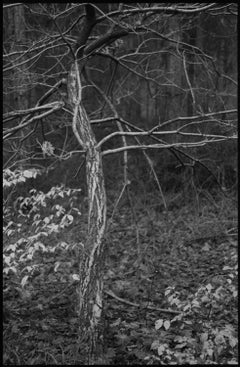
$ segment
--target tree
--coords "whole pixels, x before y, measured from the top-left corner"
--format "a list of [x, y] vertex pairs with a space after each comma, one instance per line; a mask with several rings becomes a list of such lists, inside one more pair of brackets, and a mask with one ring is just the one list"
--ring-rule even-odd
[[[234, 58], [226, 71], [224, 62], [219, 67], [214, 52], [210, 51], [204, 32], [212, 19], [216, 22], [214, 31], [222, 25], [229, 35], [234, 31], [236, 23], [236, 4], [143, 4], [57, 4], [5, 5], [5, 11], [25, 7], [29, 31], [33, 29], [32, 40], [26, 39], [23, 51], [11, 51], [7, 48], [4, 56], [5, 86], [9, 80], [9, 73], [23, 67], [36, 79], [30, 85], [38, 95], [33, 107], [20, 109], [18, 104], [7, 108], [7, 94], [4, 117], [4, 141], [9, 144], [15, 156], [23, 139], [33, 134], [42, 141], [42, 152], [29, 153], [33, 162], [43, 152], [58, 158], [56, 154], [52, 155], [52, 144], [46, 136], [51, 136], [56, 145], [60, 145], [55, 136], [58, 126], [50, 118], [55, 115], [58, 120], [60, 111], [65, 112], [62, 121], [67, 132], [71, 121], [72, 131], [81, 150], [75, 151], [69, 141], [67, 154], [65, 142], [59, 157], [80, 154], [85, 157], [88, 198], [88, 234], [80, 264], [79, 306], [80, 330], [81, 337], [88, 345], [88, 363], [94, 363], [101, 354], [101, 317], [103, 305], [103, 264], [106, 251], [103, 240], [106, 227], [107, 206], [102, 158], [123, 152], [123, 187], [121, 193], [129, 190], [130, 181], [128, 171], [130, 152], [141, 151], [150, 167], [164, 201], [161, 186], [149, 151], [168, 150], [182, 166], [189, 165], [193, 167], [200, 165], [211, 175], [211, 169], [200, 160], [206, 146], [216, 144], [231, 144], [236, 138], [236, 90]], [[6, 153], [6, 166], [12, 159], [14, 167], [18, 162]], [[35, 28], [38, 22], [41, 26], [40, 36]], [[16, 47], [18, 40], [12, 41], [12, 47]], [[93, 131], [93, 126], [100, 126], [100, 130]], [[45, 55], [52, 61], [45, 63]], [[63, 91], [67, 87], [67, 100]], [[39, 87], [43, 84], [45, 90]], [[6, 44], [9, 39], [6, 35]]]

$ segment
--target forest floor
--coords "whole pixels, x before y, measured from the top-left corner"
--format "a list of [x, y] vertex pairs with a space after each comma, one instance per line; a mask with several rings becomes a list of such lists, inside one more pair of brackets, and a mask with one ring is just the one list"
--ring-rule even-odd
[[[143, 203], [141, 198], [135, 199], [134, 208], [124, 205], [117, 211], [107, 232], [105, 241], [108, 248], [104, 277], [104, 316], [105, 322], [104, 357], [98, 364], [237, 364], [237, 206], [236, 201], [222, 197], [215, 199], [210, 195], [206, 198], [201, 199], [198, 204], [192, 202], [164, 211], [160, 211], [153, 196]], [[64, 233], [56, 235], [54, 239], [46, 238], [44, 245], [49, 251], [44, 251], [40, 248], [27, 264], [23, 261], [23, 266], [35, 266], [35, 270], [25, 282], [14, 274], [4, 275], [4, 290], [3, 365], [81, 365], [82, 356], [78, 339], [77, 296], [76, 290], [77, 282], [73, 275], [78, 273], [78, 265], [76, 261], [76, 243], [82, 242], [81, 230], [86, 224], [86, 220], [80, 217], [80, 222]], [[31, 236], [32, 230], [30, 222], [25, 228], [26, 235]]]

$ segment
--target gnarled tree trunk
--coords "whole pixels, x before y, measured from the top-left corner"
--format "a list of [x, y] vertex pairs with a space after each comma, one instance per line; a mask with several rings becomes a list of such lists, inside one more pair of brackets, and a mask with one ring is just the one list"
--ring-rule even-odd
[[93, 364], [101, 351], [101, 327], [102, 295], [103, 282], [102, 281], [102, 272], [103, 254], [104, 250], [102, 241], [104, 234], [106, 223], [106, 197], [103, 173], [101, 152], [96, 147], [96, 141], [86, 112], [82, 104], [81, 98], [82, 86], [81, 87], [80, 73], [77, 61], [75, 61], [69, 74], [68, 87], [69, 101], [73, 109], [73, 131], [79, 143], [86, 152], [86, 170], [88, 190], [88, 201], [89, 205], [88, 214], [88, 235], [80, 265], [79, 307], [80, 327], [81, 338], [83, 337], [88, 346], [88, 363]]

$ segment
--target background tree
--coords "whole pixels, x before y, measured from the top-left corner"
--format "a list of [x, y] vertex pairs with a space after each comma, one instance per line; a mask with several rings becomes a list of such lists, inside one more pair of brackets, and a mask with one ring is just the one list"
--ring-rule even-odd
[[[236, 4], [231, 4], [108, 4], [38, 4], [24, 4], [4, 5], [4, 167], [13, 169], [42, 168], [42, 177], [36, 184], [50, 187], [59, 177], [63, 177], [63, 181], [74, 186], [84, 186], [84, 180], [79, 180], [81, 168], [79, 157], [86, 162], [86, 190], [88, 197], [88, 228], [83, 252], [80, 261], [79, 311], [81, 323], [81, 332], [88, 341], [88, 362], [93, 362], [100, 353], [98, 349], [102, 303], [102, 272], [105, 249], [103, 239], [106, 227], [106, 202], [104, 175], [109, 190], [116, 185], [120, 193], [116, 199], [117, 204], [126, 193], [131, 202], [131, 189], [135, 184], [134, 192], [141, 191], [141, 180], [146, 182], [152, 175], [160, 193], [159, 204], [167, 208], [168, 204], [163, 195], [163, 189], [177, 189], [184, 178], [180, 175], [176, 181], [176, 167], [181, 166], [189, 183], [197, 172], [200, 188], [219, 183], [216, 176], [220, 172], [220, 184], [224, 189], [229, 188], [236, 182], [235, 146], [237, 113], [236, 106], [236, 54], [235, 50], [236, 38]], [[44, 184], [45, 174], [48, 178], [48, 185]], [[23, 161], [22, 151], [23, 143], [25, 148]], [[229, 164], [229, 151], [232, 159]], [[142, 155], [146, 163], [142, 164]]]

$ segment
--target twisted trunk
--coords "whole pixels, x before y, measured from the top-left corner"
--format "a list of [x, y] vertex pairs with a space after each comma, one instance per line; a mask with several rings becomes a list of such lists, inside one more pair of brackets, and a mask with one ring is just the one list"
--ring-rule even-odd
[[88, 346], [88, 363], [92, 365], [101, 353], [101, 336], [102, 332], [101, 328], [102, 298], [103, 283], [102, 278], [102, 269], [104, 249], [102, 242], [105, 230], [106, 222], [106, 197], [102, 165], [102, 159], [101, 152], [96, 147], [96, 141], [86, 112], [82, 104], [81, 97], [82, 89], [78, 64], [77, 61], [73, 64], [69, 74], [68, 87], [69, 101], [73, 109], [73, 121], [72, 123], [73, 131], [79, 143], [86, 152], [86, 171], [88, 191], [88, 201], [89, 205], [88, 214], [88, 235], [80, 265], [79, 307], [80, 326], [81, 324], [80, 339], [85, 341]]

